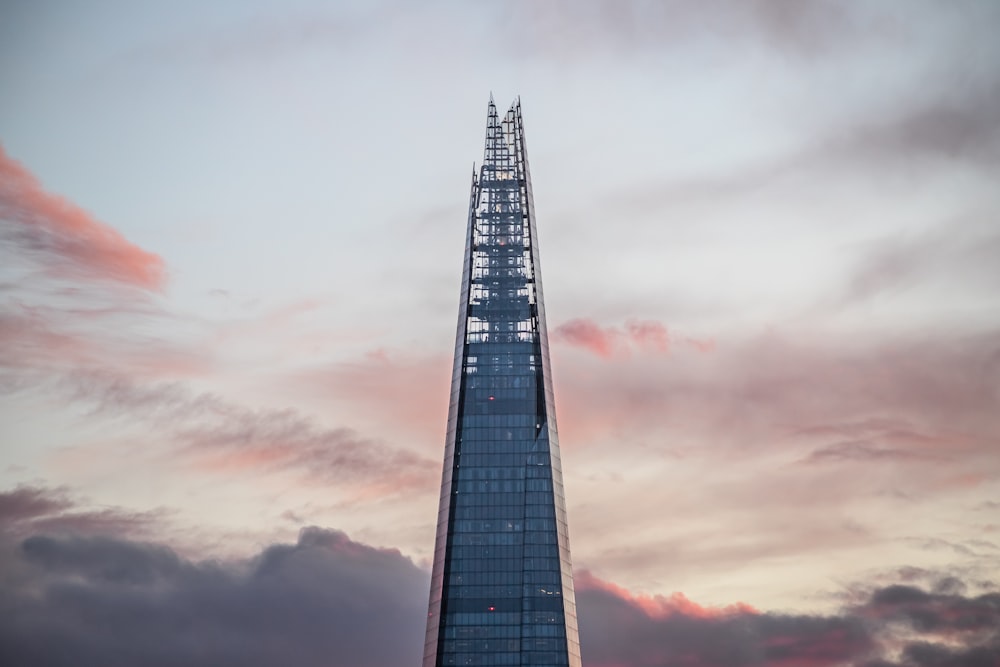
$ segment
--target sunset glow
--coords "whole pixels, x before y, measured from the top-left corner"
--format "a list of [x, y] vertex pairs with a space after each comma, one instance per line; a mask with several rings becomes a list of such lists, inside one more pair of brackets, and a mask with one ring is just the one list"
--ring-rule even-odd
[[920, 667], [1000, 664], [1000, 46], [1000, 4], [990, 0], [853, 2], [713, 1], [312, 2], [131, 3], [111, 0], [94, 4], [9, 2], [0, 11], [0, 652], [21, 664], [266, 665], [417, 666], [423, 646], [468, 204], [470, 156], [480, 156], [487, 98], [520, 98], [525, 108], [584, 666]]

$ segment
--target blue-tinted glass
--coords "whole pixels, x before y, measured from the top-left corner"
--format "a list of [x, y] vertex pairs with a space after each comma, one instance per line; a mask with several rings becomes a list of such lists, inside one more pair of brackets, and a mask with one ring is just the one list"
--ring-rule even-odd
[[429, 667], [440, 665], [580, 665], [562, 484], [530, 180], [519, 104], [514, 104], [501, 121], [491, 101], [489, 109], [485, 157], [472, 188], [443, 479], [424, 664]]

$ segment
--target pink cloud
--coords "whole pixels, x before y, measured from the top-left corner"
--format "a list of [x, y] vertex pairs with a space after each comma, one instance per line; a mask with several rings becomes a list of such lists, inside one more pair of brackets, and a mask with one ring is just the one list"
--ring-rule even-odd
[[626, 331], [630, 341], [639, 346], [663, 353], [668, 352], [670, 347], [670, 337], [667, 328], [659, 322], [651, 321], [629, 321], [626, 325]]
[[670, 352], [672, 344], [683, 344], [701, 352], [712, 352], [715, 347], [714, 340], [694, 338], [672, 334], [664, 324], [654, 320], [627, 320], [624, 327], [602, 326], [587, 318], [576, 318], [561, 324], [552, 331], [553, 342], [562, 342], [588, 351], [604, 359], [615, 357], [628, 357], [633, 350], [664, 355]]
[[31, 309], [21, 308], [19, 312], [13, 311], [0, 314], [0, 366], [11, 368], [19, 368], [57, 363], [82, 363], [93, 359], [93, 348], [79, 337], [55, 331], [40, 313]]
[[574, 573], [575, 587], [579, 590], [598, 590], [614, 595], [640, 610], [646, 615], [652, 618], [661, 618], [679, 614], [685, 616], [705, 619], [722, 617], [737, 614], [759, 614], [758, 610], [742, 601], [721, 607], [705, 607], [690, 600], [683, 593], [675, 592], [669, 596], [634, 594], [622, 586], [600, 579], [585, 569]]
[[196, 428], [179, 434], [181, 440], [187, 440], [188, 445], [180, 451], [195, 471], [231, 477], [238, 474], [257, 475], [291, 471], [301, 482], [321, 486], [335, 483], [343, 490], [350, 486], [350, 497], [355, 500], [383, 498], [406, 491], [430, 488], [440, 468], [436, 463], [409, 452], [395, 449], [377, 441], [367, 440], [346, 429], [321, 429], [301, 416], [265, 414], [247, 418], [260, 422], [247, 429], [225, 424], [210, 429]]
[[621, 333], [612, 328], [603, 328], [589, 319], [577, 318], [564, 323], [553, 330], [552, 335], [554, 341], [567, 343], [571, 345], [583, 348], [603, 358], [609, 358], [613, 356], [617, 341]]
[[714, 339], [706, 338], [699, 339], [699, 338], [686, 337], [684, 340], [685, 343], [696, 350], [703, 353], [709, 353], [715, 351], [716, 347], [716, 343]]
[[317, 367], [288, 377], [289, 391], [307, 391], [310, 397], [331, 400], [351, 406], [353, 418], [366, 425], [366, 430], [377, 432], [384, 437], [413, 444], [422, 442], [431, 443], [436, 457], [442, 443], [447, 419], [448, 401], [452, 364], [448, 357], [433, 355], [415, 355], [376, 347], [354, 362], [331, 364]]
[[[767, 559], [795, 554], [826, 568], [830, 553], [861, 549], [895, 559], [904, 547], [874, 544], [904, 525], [924, 526], [921, 504], [939, 499], [954, 507], [982, 502], [1000, 477], [996, 334], [857, 340], [774, 332], [741, 340], [732, 338], [714, 355], [635, 356], [612, 363], [562, 347], [553, 347], [554, 385], [575, 540], [590, 567], [616, 573], [616, 580], [634, 587], [660, 581], [661, 554], [670, 553], [671, 570], [677, 577], [698, 576], [708, 566], [743, 569], [747, 581], [772, 569]], [[610, 506], [633, 506], [627, 526]], [[663, 506], [675, 516], [698, 518], [664, 524]], [[767, 593], [777, 595], [789, 585], [780, 581]], [[978, 556], [968, 555], [970, 566], [987, 565]], [[923, 552], [911, 556], [922, 564]]]
[[0, 146], [0, 220], [13, 227], [11, 236], [20, 247], [22, 254], [37, 257], [47, 255], [43, 260], [54, 273], [80, 275], [127, 284], [146, 289], [161, 289], [166, 278], [163, 259], [131, 243], [116, 230], [97, 220], [75, 204], [59, 196], [46, 192], [36, 177], [22, 165], [8, 156]]
[[599, 579], [584, 571], [575, 575], [580, 628], [587, 664], [596, 667], [642, 667], [668, 664], [689, 667], [729, 667], [733, 665], [758, 665], [770, 667], [834, 667], [846, 664], [858, 664], [877, 655], [877, 645], [868, 627], [853, 615], [813, 616], [777, 613], [762, 613], [742, 602], [722, 607], [702, 607], [678, 592], [668, 597], [635, 595], [616, 585]]
[[609, 365], [576, 358], [569, 364], [561, 351], [554, 353], [561, 426], [577, 432], [577, 417], [586, 428], [579, 438], [600, 439], [610, 434], [590, 431], [597, 424], [633, 424], [637, 433], [669, 425], [673, 434], [696, 432], [698, 440], [739, 443], [742, 448], [754, 442], [785, 443], [789, 438], [808, 444], [808, 451], [847, 441], [865, 442], [870, 448], [907, 450], [911, 454], [935, 454], [946, 448], [952, 454], [990, 449], [996, 444], [996, 332], [975, 337], [857, 342], [822, 339], [796, 341], [774, 333], [734, 342], [711, 356], [692, 355], [664, 360], [652, 357]]

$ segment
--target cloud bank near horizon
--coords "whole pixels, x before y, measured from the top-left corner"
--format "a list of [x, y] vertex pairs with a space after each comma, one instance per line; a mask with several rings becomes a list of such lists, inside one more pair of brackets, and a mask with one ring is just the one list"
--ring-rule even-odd
[[[248, 666], [283, 664], [371, 667], [420, 663], [429, 575], [396, 550], [375, 548], [353, 540], [341, 531], [309, 527], [302, 530], [296, 542], [270, 544], [248, 559], [236, 561], [199, 561], [181, 556], [166, 543], [129, 539], [127, 525], [116, 537], [100, 530], [99, 524], [75, 523], [72, 529], [46, 533], [35, 529], [54, 526], [53, 518], [73, 511], [73, 503], [59, 491], [27, 487], [0, 494], [0, 559], [6, 573], [0, 581], [0, 653], [7, 664], [99, 666], [111, 664], [192, 665], [242, 664]], [[683, 596], [638, 596], [582, 570], [576, 574], [578, 605], [585, 663], [589, 667], [645, 667], [678, 663], [693, 667], [833, 667], [846, 664], [869, 667], [993, 667], [1000, 655], [1000, 593], [991, 582], [964, 583], [959, 574], [910, 573], [910, 581], [856, 587], [845, 592], [845, 604], [838, 613], [827, 615], [759, 611], [743, 602], [716, 608], [701, 606]]]

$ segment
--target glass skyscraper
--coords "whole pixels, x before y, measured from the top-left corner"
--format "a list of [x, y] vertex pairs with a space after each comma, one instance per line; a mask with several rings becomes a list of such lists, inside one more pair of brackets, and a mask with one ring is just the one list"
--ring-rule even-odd
[[489, 106], [484, 160], [477, 174], [473, 174], [445, 452], [423, 667], [456, 665], [581, 667], [580, 652], [563, 486], [554, 405], [531, 181], [519, 100], [500, 118], [491, 98]]

